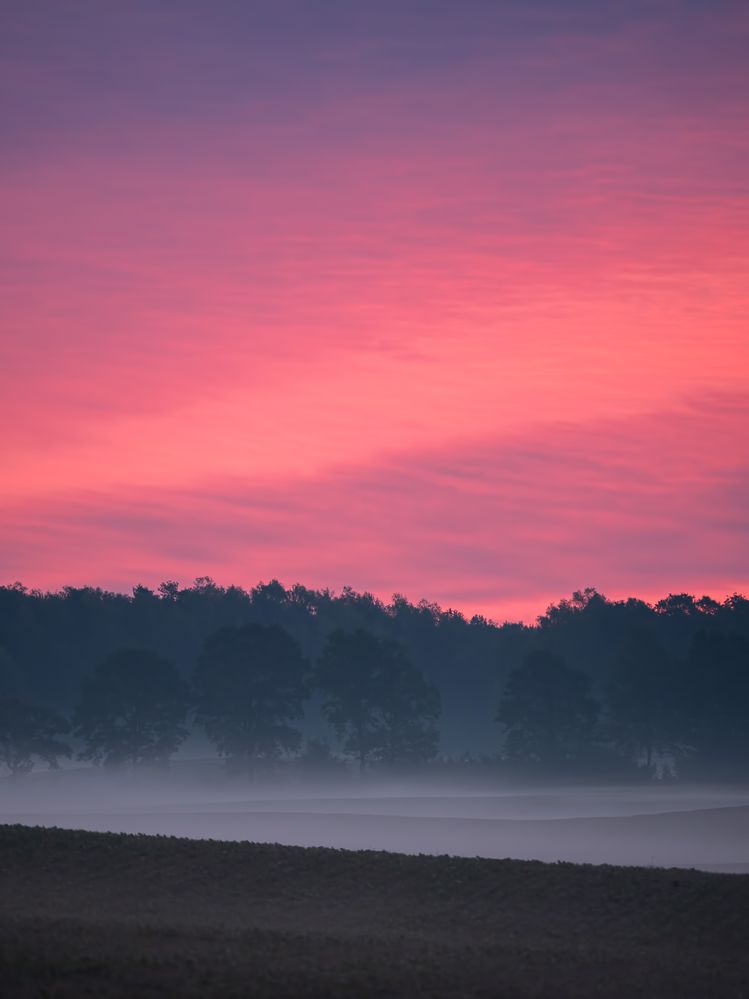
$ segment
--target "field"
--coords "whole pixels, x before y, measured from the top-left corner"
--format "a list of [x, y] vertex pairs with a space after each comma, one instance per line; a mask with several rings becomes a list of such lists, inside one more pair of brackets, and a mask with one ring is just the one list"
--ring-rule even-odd
[[749, 996], [749, 877], [701, 872], [363, 852], [7, 826], [0, 826], [0, 967], [3, 996], [94, 997], [147, 996], [577, 996]]

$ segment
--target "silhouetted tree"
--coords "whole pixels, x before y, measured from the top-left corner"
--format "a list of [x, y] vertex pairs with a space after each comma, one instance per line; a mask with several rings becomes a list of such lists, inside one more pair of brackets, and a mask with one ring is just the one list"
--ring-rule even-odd
[[680, 695], [687, 720], [690, 743], [692, 747], [691, 771], [700, 776], [711, 775], [726, 778], [745, 778], [749, 772], [749, 643], [739, 635], [702, 632], [696, 635], [681, 673]]
[[427, 681], [409, 660], [403, 647], [390, 643], [386, 643], [390, 648], [383, 661], [381, 679], [379, 744], [373, 754], [376, 760], [392, 765], [422, 762], [431, 759], [436, 755], [439, 743], [439, 733], [435, 724], [441, 713], [440, 695], [435, 685]]
[[196, 720], [215, 744], [220, 754], [228, 758], [232, 767], [252, 772], [258, 761], [272, 759], [281, 751], [295, 749], [300, 743], [300, 733], [286, 723], [303, 716], [303, 703], [307, 693], [305, 682], [306, 662], [296, 641], [281, 627], [250, 624], [241, 627], [223, 628], [208, 637], [192, 678], [196, 694]]
[[428, 759], [435, 755], [438, 743], [438, 733], [434, 724], [440, 713], [439, 693], [411, 663], [401, 645], [381, 638], [361, 628], [350, 633], [339, 630], [332, 633], [318, 661], [314, 683], [324, 694], [322, 713], [337, 734], [345, 752], [357, 758], [362, 771], [370, 758], [392, 764]]
[[10, 655], [7, 650], [0, 646], [0, 697], [14, 697], [18, 695], [19, 680], [17, 666]]
[[323, 776], [341, 772], [346, 763], [338, 756], [334, 754], [325, 740], [311, 738], [305, 741], [304, 749], [296, 759], [296, 766], [307, 774]]
[[147, 649], [122, 649], [107, 657], [82, 684], [80, 698], [74, 717], [75, 733], [87, 743], [79, 758], [109, 765], [128, 763], [135, 765], [166, 763], [188, 733], [184, 725], [189, 702], [188, 691], [172, 663]]
[[178, 582], [172, 580], [168, 580], [161, 583], [158, 588], [160, 598], [166, 602], [175, 602], [178, 598], [180, 590]]
[[569, 667], [563, 657], [544, 651], [529, 653], [521, 668], [511, 672], [501, 698], [496, 718], [506, 729], [504, 750], [507, 758], [517, 762], [536, 765], [551, 769], [562, 768], [585, 757], [591, 748], [599, 707], [592, 695], [590, 678], [583, 672]]
[[656, 754], [670, 753], [676, 755], [687, 734], [683, 714], [679, 709], [678, 673], [674, 663], [661, 643], [648, 631], [636, 630], [628, 638], [620, 649], [613, 674], [606, 688], [608, 709], [608, 734], [617, 748], [651, 772]]
[[700, 611], [699, 605], [694, 596], [690, 594], [683, 593], [679, 594], [670, 594], [665, 598], [657, 602], [654, 606], [656, 613], [675, 618], [685, 617], [689, 618], [697, 616]]
[[71, 747], [59, 738], [70, 730], [66, 720], [46, 707], [28, 704], [11, 697], [0, 697], [0, 760], [15, 777], [32, 771], [35, 758], [44, 761], [53, 769], [57, 769], [59, 757], [71, 757]]
[[42, 593], [17, 584], [0, 587], [0, 644], [9, 656], [11, 681], [15, 676], [15, 696], [46, 704], [66, 715], [75, 707], [82, 679], [110, 654], [123, 647], [150, 648], [176, 664], [183, 678], [190, 673], [208, 635], [221, 628], [277, 624], [297, 640], [305, 658], [317, 659], [330, 633], [339, 629], [349, 633], [360, 627], [403, 646], [414, 666], [439, 689], [442, 700], [441, 749], [451, 753], [486, 753], [497, 743], [493, 709], [508, 676], [531, 650], [541, 647], [562, 656], [589, 675], [602, 691], [617, 666], [617, 657], [628, 636], [636, 630], [649, 630], [674, 661], [686, 660], [695, 634], [701, 631], [724, 634], [737, 633], [749, 641], [749, 600], [736, 594], [721, 602], [706, 597], [675, 594], [653, 605], [634, 598], [613, 601], [592, 589], [582, 589], [549, 608], [535, 626], [495, 622], [476, 616], [469, 620], [460, 613], [425, 601], [414, 603], [396, 594], [389, 603], [369, 593], [309, 589], [300, 585], [285, 587], [275, 579], [248, 590], [235, 586], [223, 587], [202, 576], [189, 586], [168, 580], [153, 592], [139, 585], [130, 595], [88, 587], [66, 587], [58, 592]]

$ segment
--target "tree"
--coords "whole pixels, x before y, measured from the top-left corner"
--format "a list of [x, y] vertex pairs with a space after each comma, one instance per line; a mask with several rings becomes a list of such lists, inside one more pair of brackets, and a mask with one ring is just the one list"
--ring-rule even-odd
[[178, 599], [179, 593], [179, 583], [173, 580], [168, 580], [161, 583], [158, 588], [159, 597], [166, 602], [173, 603]]
[[13, 697], [1, 697], [0, 702], [0, 760], [8, 769], [13, 776], [20, 776], [33, 770], [35, 758], [42, 760], [52, 769], [57, 769], [59, 756], [70, 758], [71, 752], [68, 744], [58, 738], [70, 730], [66, 720], [46, 707], [25, 703]]
[[188, 733], [184, 725], [189, 703], [189, 692], [173, 664], [148, 649], [122, 649], [107, 657], [82, 684], [80, 698], [74, 717], [75, 733], [87, 743], [79, 758], [92, 760], [96, 764], [116, 765], [127, 762], [134, 766], [167, 762]]
[[698, 632], [695, 636], [682, 671], [682, 694], [685, 714], [688, 720], [689, 741], [693, 752], [691, 771], [700, 776], [718, 776], [728, 779], [745, 778], [749, 769], [749, 641], [733, 633]]
[[678, 680], [674, 663], [662, 645], [649, 631], [634, 630], [620, 649], [611, 678], [607, 686], [608, 720], [609, 733], [615, 745], [626, 754], [644, 765], [648, 771], [652, 770], [655, 756], [666, 752], [677, 753], [686, 735], [683, 719], [678, 709]]
[[[236, 586], [222, 587], [200, 579], [184, 588], [168, 580], [153, 594], [139, 586], [130, 594], [68, 587], [47, 594], [18, 585], [0, 586], [0, 652], [0, 693], [40, 702], [66, 714], [79, 695], [81, 683], [109, 653], [124, 647], [151, 648], [180, 665], [194, 662], [207, 637], [221, 627], [236, 627], [251, 623], [282, 626], [298, 641], [305, 657], [317, 659], [331, 631], [362, 628], [402, 644], [414, 666], [439, 687], [443, 708], [440, 723], [440, 750], [453, 754], [468, 750], [475, 754], [489, 753], [498, 739], [493, 709], [509, 673], [534, 649], [541, 647], [567, 657], [567, 661], [590, 675], [597, 689], [605, 690], [622, 646], [633, 629], [649, 630], [673, 658], [686, 660], [694, 635], [701, 630], [738, 634], [749, 641], [749, 600], [736, 594], [721, 601], [677, 595], [654, 606], [637, 599], [611, 601], [591, 590], [580, 590], [541, 617], [537, 625], [499, 624], [476, 617], [468, 621], [459, 612], [424, 603], [412, 604], [397, 595], [389, 602], [347, 588], [337, 593], [271, 582], [248, 591]], [[621, 768], [622, 756], [611, 755], [612, 766]]]
[[314, 681], [325, 697], [322, 707], [323, 716], [333, 728], [345, 751], [357, 759], [362, 771], [369, 759], [396, 764], [428, 759], [435, 755], [438, 743], [438, 733], [434, 724], [440, 713], [439, 693], [411, 663], [401, 645], [381, 638], [362, 628], [349, 633], [337, 629], [331, 634], [317, 664]]
[[500, 700], [497, 719], [506, 729], [505, 752], [508, 759], [551, 769], [559, 769], [582, 759], [591, 748], [599, 707], [591, 692], [591, 682], [587, 674], [569, 667], [563, 657], [549, 652], [537, 651], [527, 655], [521, 667], [511, 672]]
[[336, 774], [340, 774], [345, 767], [345, 762], [338, 756], [334, 754], [326, 741], [320, 739], [310, 738], [305, 741], [304, 749], [296, 759], [296, 767], [307, 774], [321, 776]]
[[435, 756], [439, 745], [439, 733], [435, 724], [442, 710], [438, 690], [410, 662], [403, 647], [386, 641], [380, 676], [381, 688], [379, 708], [379, 738], [373, 754], [375, 759], [393, 766], [429, 760]]
[[654, 606], [654, 610], [659, 614], [674, 618], [686, 618], [695, 617], [699, 612], [698, 604], [693, 595], [685, 593], [671, 594], [657, 602]]
[[194, 672], [193, 682], [196, 693], [196, 720], [215, 744], [220, 754], [228, 758], [232, 767], [252, 773], [258, 761], [272, 759], [281, 751], [295, 749], [300, 743], [300, 733], [286, 723], [303, 716], [303, 705], [307, 692], [305, 682], [306, 662], [296, 641], [282, 627], [249, 624], [242, 627], [228, 627], [220, 629], [208, 637]]
[[19, 683], [18, 676], [18, 669], [16, 664], [8, 652], [0, 645], [0, 697], [14, 697], [18, 692]]

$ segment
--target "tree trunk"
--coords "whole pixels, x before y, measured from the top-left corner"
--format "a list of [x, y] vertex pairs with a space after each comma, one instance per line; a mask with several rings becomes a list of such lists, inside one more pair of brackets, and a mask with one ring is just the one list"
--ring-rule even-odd
[[359, 769], [360, 777], [364, 772], [365, 769], [366, 755], [364, 744], [363, 728], [360, 724], [357, 729], [359, 752]]

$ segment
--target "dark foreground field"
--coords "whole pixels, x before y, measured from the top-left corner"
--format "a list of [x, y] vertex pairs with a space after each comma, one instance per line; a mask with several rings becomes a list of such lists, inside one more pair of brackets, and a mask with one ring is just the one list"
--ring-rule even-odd
[[749, 996], [749, 877], [678, 870], [656, 870], [358, 852], [0, 826], [0, 993], [4, 996], [414, 996]]

